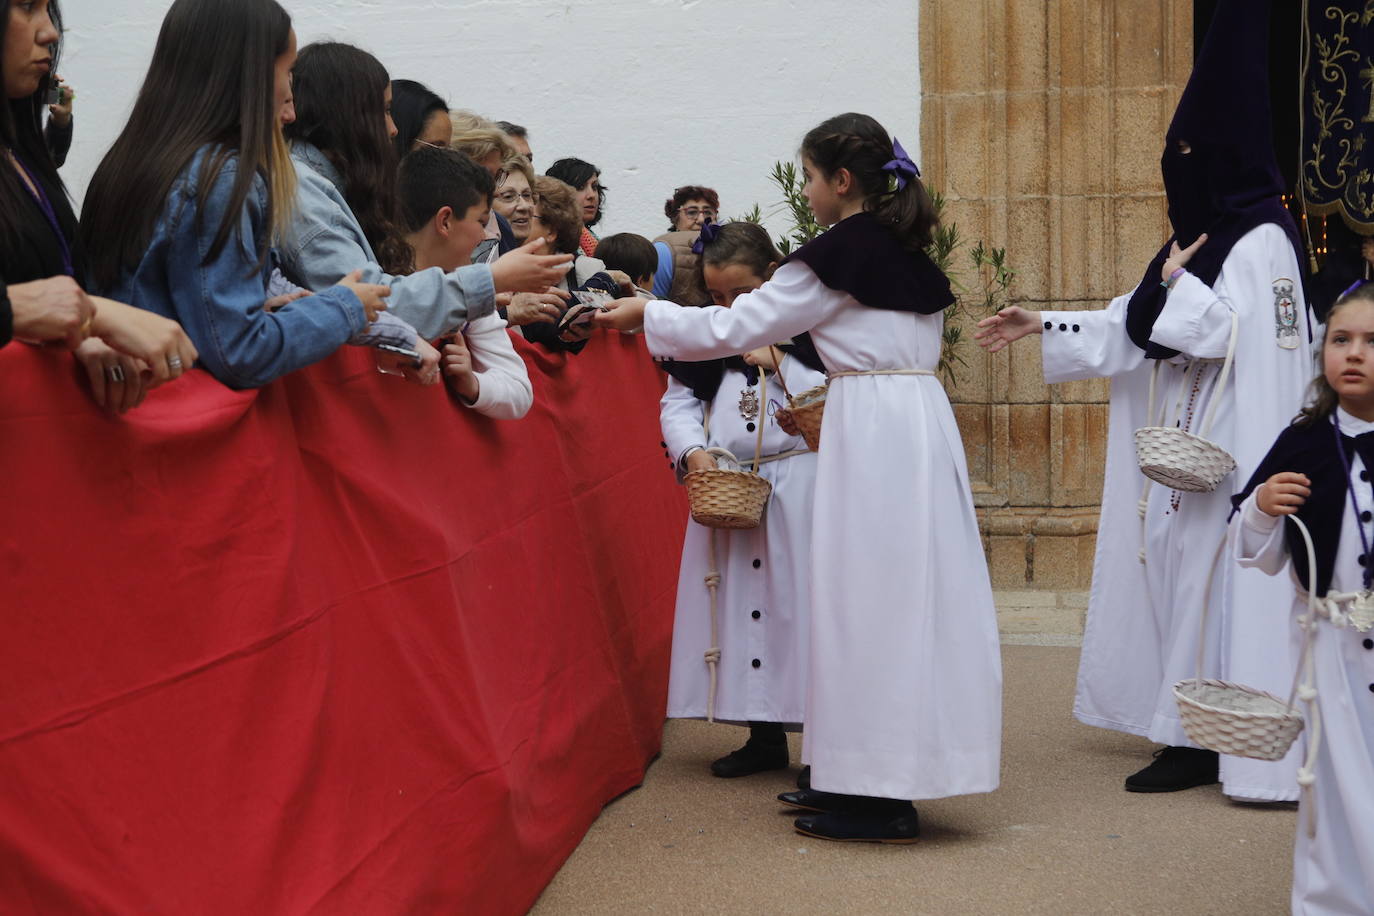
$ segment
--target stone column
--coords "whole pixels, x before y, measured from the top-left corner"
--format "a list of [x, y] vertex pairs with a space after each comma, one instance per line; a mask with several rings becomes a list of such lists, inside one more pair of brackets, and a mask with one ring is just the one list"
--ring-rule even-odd
[[[922, 165], [929, 186], [946, 196], [945, 220], [956, 222], [967, 244], [980, 239], [1005, 249], [1016, 273], [1010, 301], [1029, 309], [1099, 308], [1133, 287], [1169, 230], [1159, 167], [1165, 129], [1192, 65], [1192, 4], [1186, 0], [923, 0], [921, 5]], [[1031, 589], [1071, 593], [1069, 607], [1078, 608], [1090, 581], [1107, 427], [1107, 382], [1087, 381], [1049, 387], [1043, 381], [1037, 337], [989, 358], [968, 339], [951, 393], [967, 450], [973, 489], [1000, 604], [1054, 606], [1054, 599]], [[966, 257], [958, 263], [968, 287], [977, 283]]]

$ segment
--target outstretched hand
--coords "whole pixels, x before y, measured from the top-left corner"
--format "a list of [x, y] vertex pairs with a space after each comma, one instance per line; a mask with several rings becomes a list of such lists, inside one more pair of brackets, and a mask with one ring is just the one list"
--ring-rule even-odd
[[592, 317], [592, 324], [597, 327], [611, 328], [625, 332], [637, 331], [643, 326], [645, 309], [648, 301], [636, 296], [617, 299], [606, 304], [605, 311], [595, 313]]
[[1028, 311], [1016, 306], [1001, 309], [997, 314], [984, 319], [978, 323], [974, 338], [981, 347], [990, 353], [996, 353], [1011, 343], [1029, 334], [1042, 332], [1041, 316], [1039, 312]]

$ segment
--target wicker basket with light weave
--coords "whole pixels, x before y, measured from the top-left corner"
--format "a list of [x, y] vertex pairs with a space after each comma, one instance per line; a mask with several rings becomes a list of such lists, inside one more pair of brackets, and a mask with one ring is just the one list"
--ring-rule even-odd
[[[1207, 438], [1232, 367], [1237, 336], [1237, 318], [1233, 312], [1231, 333], [1227, 353], [1198, 433], [1193, 434], [1175, 426], [1165, 425], [1163, 415], [1159, 419], [1159, 425], [1140, 428], [1134, 434], [1138, 464], [1142, 473], [1152, 480], [1172, 489], [1188, 492], [1212, 492], [1235, 467], [1235, 462], [1230, 454]], [[1156, 360], [1152, 375], [1147, 416], [1153, 420], [1156, 386], [1160, 361]], [[1189, 386], [1186, 374], [1178, 405], [1181, 410], [1183, 393]], [[1189, 369], [1189, 375], [1200, 372], [1200, 364], [1196, 364]]]
[[[818, 451], [820, 442], [820, 433], [828, 390], [828, 385], [817, 386], [806, 390], [795, 396], [791, 395], [780, 368], [777, 368], [777, 376], [788, 402], [788, 409], [794, 423], [811, 451]], [[780, 367], [782, 360], [782, 353], [773, 347], [776, 363]]]
[[[1284, 758], [1304, 726], [1304, 718], [1293, 703], [1299, 694], [1299, 683], [1310, 664], [1310, 641], [1314, 620], [1305, 621], [1304, 644], [1300, 666], [1287, 702], [1262, 690], [1236, 683], [1202, 677], [1207, 611], [1204, 607], [1197, 657], [1197, 677], [1176, 682], [1173, 689], [1184, 731], [1192, 741], [1204, 748], [1228, 755], [1273, 761]], [[1315, 559], [1309, 533], [1299, 518], [1290, 516], [1307, 541], [1312, 581], [1310, 595], [1315, 593]], [[1204, 594], [1210, 594], [1211, 578], [1209, 573], [1208, 588]], [[1218, 547], [1218, 559], [1224, 548]]]
[[[716, 459], [717, 467], [689, 472], [684, 477], [691, 515], [694, 521], [707, 527], [725, 529], [751, 529], [759, 526], [772, 487], [771, 483], [756, 472], [760, 464], [764, 423], [760, 417], [757, 423], [756, 451], [752, 471], [742, 470], [738, 459], [726, 449], [713, 447], [704, 450]], [[760, 366], [759, 389], [765, 390], [766, 373]], [[709, 406], [706, 411], [705, 434], [709, 442]]]

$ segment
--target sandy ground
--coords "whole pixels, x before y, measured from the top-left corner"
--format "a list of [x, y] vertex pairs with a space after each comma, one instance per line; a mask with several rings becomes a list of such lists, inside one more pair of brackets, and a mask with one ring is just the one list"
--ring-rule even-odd
[[1078, 724], [1070, 715], [1077, 648], [1006, 645], [1002, 786], [994, 793], [920, 803], [923, 841], [910, 847], [831, 843], [795, 834], [790, 813], [773, 796], [792, 787], [796, 768], [727, 781], [710, 776], [707, 763], [743, 742], [743, 728], [677, 720], [666, 725], [662, 756], [650, 769], [643, 786], [610, 803], [533, 909], [534, 914], [740, 913], [745, 914], [1246, 914], [1287, 914], [1295, 809], [1230, 803], [1216, 786], [1163, 795], [1131, 794], [1121, 788], [1125, 776], [1147, 763], [1153, 746], [1142, 740]]

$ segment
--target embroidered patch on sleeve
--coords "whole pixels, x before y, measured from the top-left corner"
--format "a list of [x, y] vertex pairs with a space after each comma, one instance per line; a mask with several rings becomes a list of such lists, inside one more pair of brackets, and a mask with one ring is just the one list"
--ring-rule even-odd
[[1297, 349], [1300, 343], [1300, 336], [1297, 325], [1297, 312], [1294, 297], [1294, 281], [1288, 278], [1279, 278], [1273, 281], [1272, 288], [1274, 296], [1275, 324], [1276, 342], [1279, 347], [1286, 349]]

